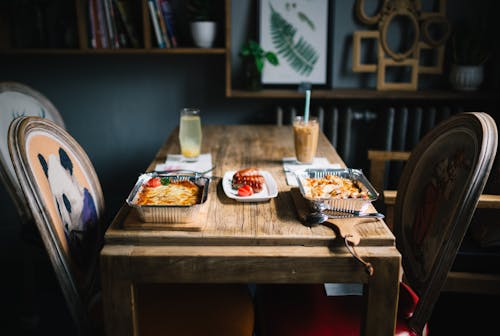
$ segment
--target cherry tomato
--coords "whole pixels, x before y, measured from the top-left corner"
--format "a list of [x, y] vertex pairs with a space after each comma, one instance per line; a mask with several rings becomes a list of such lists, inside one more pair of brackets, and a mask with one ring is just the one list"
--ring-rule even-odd
[[244, 197], [245, 197], [253, 195], [253, 191], [252, 187], [248, 185], [241, 186], [243, 187], [238, 188], [238, 195]]
[[161, 181], [159, 177], [155, 177], [148, 180], [148, 182], [146, 184], [147, 186], [152, 188], [157, 187], [161, 185]]

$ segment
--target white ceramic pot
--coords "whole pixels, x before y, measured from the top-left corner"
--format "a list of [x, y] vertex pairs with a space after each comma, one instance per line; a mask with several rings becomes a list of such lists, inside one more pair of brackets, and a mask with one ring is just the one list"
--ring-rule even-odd
[[210, 21], [197, 21], [195, 22], [191, 22], [190, 24], [193, 40], [196, 46], [202, 48], [212, 48], [216, 35], [216, 22]]
[[482, 65], [472, 66], [468, 66], [452, 65], [450, 75], [450, 82], [453, 88], [457, 90], [464, 91], [472, 91], [477, 90], [482, 83], [484, 78]]

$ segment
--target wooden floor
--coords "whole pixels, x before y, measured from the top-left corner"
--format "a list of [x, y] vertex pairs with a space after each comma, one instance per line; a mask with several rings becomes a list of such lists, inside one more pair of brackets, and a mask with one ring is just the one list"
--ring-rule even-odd
[[[4, 270], [9, 270], [0, 277], [0, 285], [2, 289], [2, 305], [9, 308], [2, 311], [0, 325], [0, 335], [13, 335], [30, 336], [45, 335], [58, 336], [75, 335], [76, 333], [63, 298], [51, 269], [48, 264], [39, 261], [36, 268], [38, 273], [37, 278], [38, 283], [35, 301], [38, 307], [39, 323], [36, 328], [30, 328], [28, 322], [20, 320], [20, 313], [23, 307], [20, 298], [22, 294], [22, 280], [19, 276], [22, 270], [19, 263], [4, 255], [0, 255]], [[492, 334], [497, 328], [497, 321], [500, 314], [500, 307], [497, 302], [499, 297], [493, 297], [474, 295], [443, 293], [438, 302], [429, 325], [430, 329], [430, 335], [448, 335], [454, 333], [460, 335], [481, 335]]]

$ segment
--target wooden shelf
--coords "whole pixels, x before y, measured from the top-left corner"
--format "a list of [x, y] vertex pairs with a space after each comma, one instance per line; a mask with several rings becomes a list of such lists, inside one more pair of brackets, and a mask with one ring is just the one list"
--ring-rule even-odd
[[[445, 100], [452, 100], [456, 101], [461, 100], [496, 100], [495, 92], [478, 92], [438, 91], [378, 91], [374, 89], [319, 89], [313, 90], [311, 94], [312, 98], [321, 99], [354, 100], [430, 100], [434, 101]], [[288, 89], [264, 89], [260, 91], [230, 90], [228, 97], [237, 98], [274, 99], [278, 98], [287, 99], [304, 99], [304, 93], [296, 90]]]
[[38, 48], [26, 49], [8, 49], [0, 50], [0, 54], [18, 55], [35, 54], [39, 55], [42, 54], [54, 54], [68, 55], [73, 54], [77, 55], [88, 54], [182, 54], [186, 55], [193, 54], [202, 54], [207, 55], [211, 54], [218, 55], [224, 55], [227, 51], [223, 48], [185, 48], [182, 47], [178, 48], [173, 48], [167, 49], [161, 48], [120, 48], [114, 49], [110, 48], [102, 49], [81, 49], [71, 48], [63, 49], [65, 48], [57, 49]]
[[[458, 103], [479, 102], [487, 104], [495, 104], [498, 100], [498, 94], [492, 90], [488, 91], [461, 92], [450, 89], [438, 90], [414, 91], [406, 91], [398, 90], [382, 91], [374, 89], [363, 89], [323, 88], [321, 89], [313, 87], [312, 94], [312, 98], [327, 100], [354, 101], [361, 101], [379, 103], [394, 101], [416, 102], [423, 103], [427, 101], [431, 102]], [[231, 50], [236, 47], [231, 45], [231, 41], [233, 41], [231, 28], [233, 23], [237, 24], [238, 20], [231, 18], [231, 5], [237, 2], [234, 0], [226, 0], [226, 35], [225, 39], [226, 43], [226, 85], [225, 89], [226, 97], [231, 98], [260, 99], [264, 100], [269, 99], [304, 99], [304, 93], [297, 90], [297, 86], [285, 88], [265, 88], [259, 91], [250, 91], [241, 89], [241, 83], [234, 83], [232, 74], [233, 66], [231, 58]]]
[[[134, 8], [137, 9], [138, 21], [137, 34], [140, 36], [141, 48], [91, 48], [89, 40], [88, 0], [71, 0], [72, 7], [67, 11], [74, 11], [74, 20], [70, 23], [75, 25], [77, 42], [76, 46], [55, 48], [48, 47], [24, 48], [20, 48], [12, 47], [10, 20], [7, 20], [8, 13], [2, 13], [0, 10], [0, 55], [89, 55], [94, 54], [98, 55], [103, 54], [167, 54], [196, 55], [226, 55], [226, 43], [219, 41], [219, 44], [213, 48], [199, 48], [192, 46], [190, 41], [181, 41], [180, 46], [176, 48], [156, 48], [156, 40], [150, 18], [150, 14], [148, 6], [148, 0], [126, 0], [131, 4], [135, 4]], [[183, 0], [176, 0], [177, 4], [184, 5]], [[185, 20], [185, 17], [179, 17], [178, 20]], [[67, 13], [68, 17], [72, 17], [70, 13]], [[226, 2], [231, 0], [222, 0]]]

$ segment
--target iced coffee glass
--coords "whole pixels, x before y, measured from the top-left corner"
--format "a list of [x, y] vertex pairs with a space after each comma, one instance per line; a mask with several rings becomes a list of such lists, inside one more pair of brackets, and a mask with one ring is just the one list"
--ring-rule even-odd
[[312, 163], [316, 154], [318, 141], [319, 130], [319, 126], [318, 121], [316, 117], [310, 117], [307, 123], [305, 121], [303, 116], [296, 116], [293, 122], [293, 128], [295, 148], [296, 158], [299, 163]]

